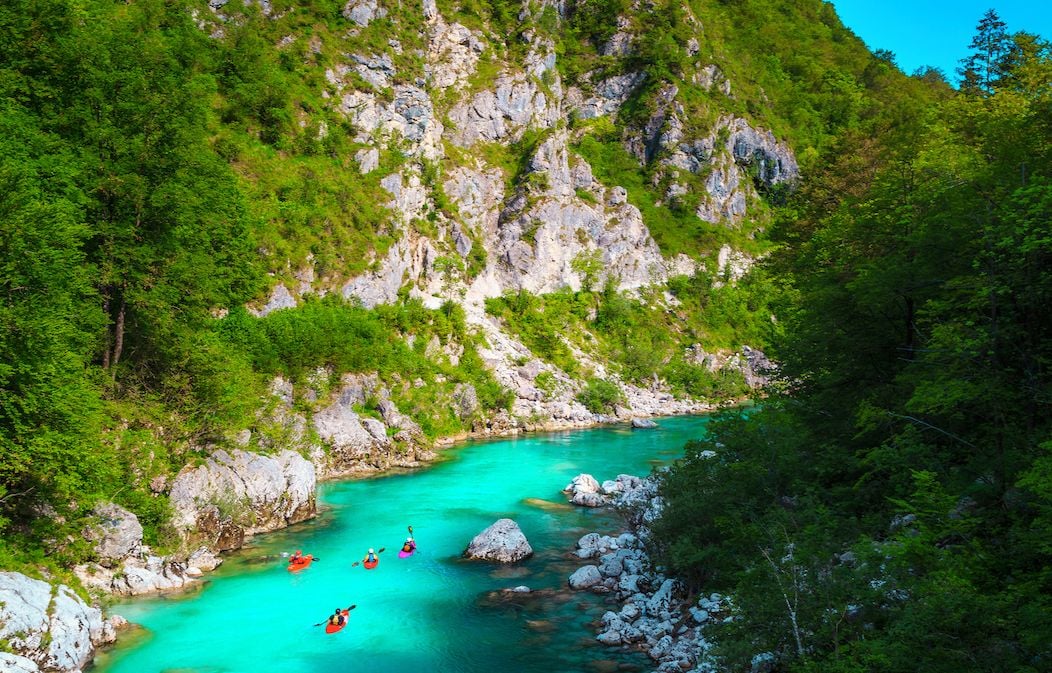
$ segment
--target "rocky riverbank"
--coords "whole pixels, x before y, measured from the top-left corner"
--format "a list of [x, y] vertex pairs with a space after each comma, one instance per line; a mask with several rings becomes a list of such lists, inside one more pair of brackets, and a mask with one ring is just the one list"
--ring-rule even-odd
[[693, 599], [687, 596], [681, 584], [654, 567], [644, 545], [650, 534], [648, 526], [661, 514], [662, 500], [657, 494], [657, 483], [653, 478], [643, 479], [629, 475], [622, 475], [601, 484], [590, 475], [581, 474], [567, 488], [572, 502], [585, 506], [614, 506], [623, 512], [631, 529], [614, 536], [593, 532], [579, 539], [575, 553], [576, 557], [590, 562], [573, 573], [568, 580], [571, 589], [613, 595], [621, 604], [620, 609], [607, 611], [598, 624], [597, 641], [609, 646], [636, 648], [647, 653], [660, 673], [711, 673], [717, 669], [709, 653], [711, 645], [704, 635], [705, 627], [712, 623], [731, 619], [729, 600], [717, 594]]
[[78, 673], [92, 661], [96, 647], [116, 641], [117, 629], [127, 623], [120, 617], [103, 618], [101, 609], [87, 604], [67, 585], [55, 585], [14, 572], [0, 572], [0, 641], [6, 645], [5, 652], [0, 652], [0, 669], [6, 673], [32, 673], [58, 671]]

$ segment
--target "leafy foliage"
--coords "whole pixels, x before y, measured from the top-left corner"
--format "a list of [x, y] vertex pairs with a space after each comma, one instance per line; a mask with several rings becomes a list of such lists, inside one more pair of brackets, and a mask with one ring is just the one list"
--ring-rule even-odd
[[791, 286], [778, 317], [785, 328], [773, 338], [786, 388], [748, 418], [712, 423], [710, 437], [688, 448], [688, 457], [669, 474], [663, 487], [668, 506], [656, 531], [657, 553], [698, 591], [721, 590], [734, 595], [736, 618], [715, 634], [727, 666], [745, 668], [757, 652], [772, 652], [776, 671], [1038, 670], [1050, 656], [1049, 547], [1035, 542], [1049, 527], [1048, 467], [1051, 317], [1049, 312], [1052, 196], [1047, 84], [1052, 67], [1046, 45], [1033, 45], [981, 95], [969, 89], [925, 110], [874, 145], [849, 136], [841, 140], [871, 167], [845, 180], [846, 156], [812, 177], [787, 206], [792, 217], [780, 217], [775, 239], [785, 244], [769, 260], [766, 272]]
[[584, 387], [577, 395], [577, 400], [593, 413], [602, 414], [613, 413], [615, 405], [623, 401], [623, 394], [615, 384], [600, 378], [589, 378]]

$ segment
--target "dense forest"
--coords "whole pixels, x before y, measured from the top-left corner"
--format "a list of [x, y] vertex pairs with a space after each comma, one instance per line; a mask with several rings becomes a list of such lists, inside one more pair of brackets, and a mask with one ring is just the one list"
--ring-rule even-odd
[[[1052, 54], [1046, 40], [1026, 33], [1009, 34], [994, 12], [982, 18], [957, 90], [935, 69], [904, 75], [889, 52], [870, 53], [821, 0], [656, 0], [642, 9], [626, 0], [525, 3], [508, 0], [439, 0], [437, 9], [490, 42], [462, 94], [474, 94], [523, 58], [531, 39], [552, 41], [560, 86], [591, 86], [602, 77], [646, 73], [614, 116], [557, 122], [600, 184], [624, 189], [665, 258], [684, 254], [698, 271], [631, 294], [599, 281], [597, 257], [574, 260], [582, 286], [539, 295], [524, 290], [486, 299], [483, 310], [539, 358], [582, 383], [575, 399], [600, 414], [624, 401], [616, 383], [595, 375], [579, 353], [603, 360], [626, 383], [660, 382], [675, 394], [718, 400], [746, 394], [735, 371], [714, 373], [685, 358], [685, 348], [764, 348], [780, 369], [757, 409], [718, 423], [664, 479], [665, 514], [655, 531], [655, 554], [694, 591], [733, 595], [735, 613], [716, 635], [720, 656], [733, 670], [747, 670], [757, 652], [777, 671], [1041, 671], [1052, 667], [1052, 416], [1049, 412], [1052, 305]], [[474, 157], [497, 169], [508, 193], [532, 198], [543, 180], [527, 170], [533, 153], [554, 130], [528, 128], [517, 139], [460, 149], [447, 142], [441, 160], [409, 156], [403, 143], [378, 143], [377, 170], [362, 173], [353, 157], [367, 146], [328, 93], [326, 77], [356, 49], [390, 55], [399, 85], [425, 78], [421, 3], [384, 3], [386, 14], [357, 29], [336, 0], [209, 3], [198, 0], [10, 0], [0, 10], [0, 567], [75, 580], [65, 571], [93, 555], [80, 533], [94, 503], [109, 499], [136, 513], [156, 551], [178, 548], [167, 501], [146, 487], [154, 476], [173, 474], [258, 423], [275, 375], [298, 383], [321, 368], [335, 384], [345, 372], [376, 372], [385, 383], [415, 381], [396, 401], [431, 441], [472, 429], [442, 403], [460, 383], [477, 389], [480, 415], [508, 412], [513, 398], [478, 353], [487, 344], [455, 298], [429, 309], [402, 288], [396, 301], [368, 308], [340, 296], [340, 284], [365, 272], [395, 243], [381, 178], [408, 166], [420, 176], [430, 205], [416, 233], [460, 217], [441, 180]], [[687, 129], [700, 132], [730, 114], [768, 130], [795, 151], [802, 178], [795, 184], [766, 185], [753, 167], [748, 217], [731, 226], [695, 216], [708, 173], [681, 174], [684, 192], [676, 196], [659, 161], [639, 160], [627, 142], [656, 119], [671, 84]], [[319, 281], [297, 306], [258, 316], [268, 292], [309, 261]], [[464, 284], [492, 262], [478, 239], [468, 255], [438, 258]], [[725, 244], [763, 261], [738, 280], [721, 274], [711, 261]], [[718, 63], [728, 88], [699, 83], [699, 65]], [[602, 48], [622, 29], [633, 34], [633, 49], [613, 55]], [[455, 364], [430, 357], [429, 342], [464, 349]], [[453, 93], [427, 92], [447, 126]], [[548, 70], [533, 83], [551, 96], [555, 75]], [[557, 382], [546, 372], [535, 383], [543, 391]]]
[[756, 412], [715, 425], [712, 436], [689, 447], [689, 457], [669, 474], [664, 489], [669, 502], [660, 529], [663, 558], [698, 591], [725, 590], [734, 598], [735, 617], [718, 635], [723, 657], [740, 668], [759, 652], [770, 653], [769, 666], [792, 671], [1038, 671], [1052, 666], [1052, 547], [1052, 426], [1050, 422], [1052, 318], [1052, 60], [1048, 43], [1024, 32], [1010, 36], [993, 12], [980, 22], [971, 57], [962, 63], [962, 87], [879, 137], [851, 135], [842, 140], [838, 158], [808, 177], [777, 225], [778, 250], [768, 267], [790, 287], [778, 315], [788, 323], [776, 343], [781, 382]]

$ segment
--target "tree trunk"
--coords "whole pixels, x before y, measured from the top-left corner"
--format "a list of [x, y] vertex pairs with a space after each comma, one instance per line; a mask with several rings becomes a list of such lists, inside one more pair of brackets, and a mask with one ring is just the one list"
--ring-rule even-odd
[[115, 367], [119, 362], [123, 349], [123, 345], [125, 322], [125, 317], [126, 305], [122, 299], [119, 312], [117, 316], [114, 332], [114, 342], [112, 360], [112, 366]]
[[[103, 345], [102, 366], [104, 370], [109, 369], [111, 356], [111, 343], [109, 330], [107, 328], [105, 335], [105, 340]], [[110, 302], [108, 292], [105, 296], [103, 304], [103, 311], [108, 320], [110, 314]]]

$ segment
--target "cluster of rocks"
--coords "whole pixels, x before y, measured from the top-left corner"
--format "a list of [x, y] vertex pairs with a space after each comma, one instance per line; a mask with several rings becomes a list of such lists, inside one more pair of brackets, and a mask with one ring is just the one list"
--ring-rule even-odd
[[151, 548], [143, 543], [143, 529], [135, 514], [113, 503], [102, 502], [93, 509], [94, 523], [86, 527], [83, 533], [87, 540], [94, 543], [95, 562], [79, 565], [74, 568], [74, 573], [85, 587], [119, 595], [136, 595], [181, 589], [220, 565], [221, 561], [209, 547], [199, 547], [192, 554], [181, 556], [160, 556], [152, 553]]
[[0, 572], [0, 642], [5, 643], [5, 651], [0, 652], [0, 670], [13, 673], [37, 673], [41, 671], [64, 671], [70, 673], [78, 673], [91, 662], [97, 646], [115, 642], [117, 629], [127, 623], [119, 616], [104, 621], [101, 610], [87, 604], [67, 585], [54, 586], [44, 581], [31, 578], [16, 572]]
[[[341, 385], [330, 404], [315, 413], [312, 420], [317, 435], [328, 444], [328, 451], [315, 453], [323, 474], [327, 478], [379, 471], [393, 467], [416, 467], [435, 458], [419, 425], [407, 415], [401, 412], [391, 398], [391, 391], [380, 382], [375, 374], [345, 374], [341, 379]], [[372, 410], [378, 417], [357, 412], [355, 408]]]
[[590, 474], [582, 473], [573, 478], [562, 491], [570, 496], [570, 502], [577, 505], [588, 507], [598, 507], [610, 504], [616, 499], [624, 500], [629, 494], [638, 491], [643, 485], [643, 480], [632, 475], [622, 474], [613, 480], [606, 480], [601, 484]]
[[[647, 653], [657, 664], [657, 671], [664, 673], [711, 673], [715, 670], [713, 661], [707, 656], [711, 646], [704, 636], [704, 626], [710, 623], [730, 619], [728, 601], [716, 594], [689, 602], [680, 583], [654, 568], [646, 554], [645, 541], [649, 536], [648, 525], [660, 515], [662, 506], [654, 480], [622, 475], [603, 484], [619, 484], [619, 488], [607, 497], [607, 503], [628, 513], [635, 532], [625, 532], [615, 537], [592, 532], [579, 539], [575, 553], [578, 558], [593, 561], [575, 571], [567, 580], [571, 589], [612, 595], [621, 603], [621, 609], [607, 611], [601, 618], [597, 640], [605, 645], [637, 648]], [[598, 482], [589, 475], [579, 475], [574, 482], [587, 488]]]

